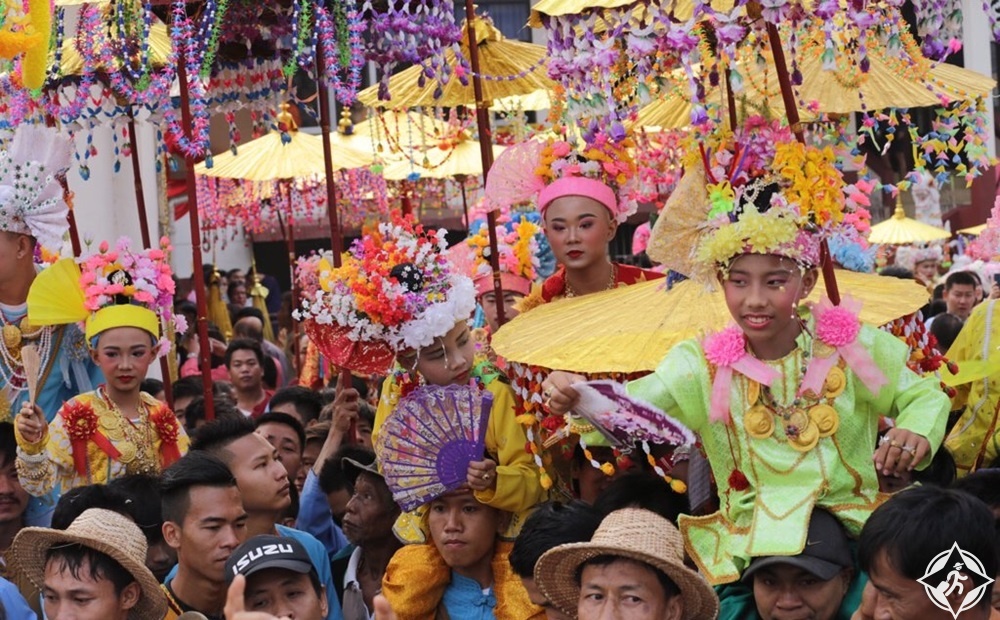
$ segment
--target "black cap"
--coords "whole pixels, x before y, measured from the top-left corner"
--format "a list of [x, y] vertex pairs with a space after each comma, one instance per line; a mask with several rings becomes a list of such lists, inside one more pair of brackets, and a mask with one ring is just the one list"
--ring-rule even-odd
[[248, 577], [258, 571], [271, 568], [280, 568], [303, 574], [307, 574], [315, 570], [310, 557], [302, 544], [293, 538], [267, 535], [258, 535], [246, 541], [235, 550], [226, 563], [226, 573], [227, 583], [232, 581], [238, 573]]
[[830, 580], [845, 568], [854, 566], [847, 537], [844, 529], [834, 516], [822, 509], [814, 509], [810, 520], [805, 547], [798, 556], [769, 556], [755, 558], [743, 574], [742, 579], [745, 583], [751, 583], [753, 574], [762, 568], [783, 564], [800, 568], [824, 581]]

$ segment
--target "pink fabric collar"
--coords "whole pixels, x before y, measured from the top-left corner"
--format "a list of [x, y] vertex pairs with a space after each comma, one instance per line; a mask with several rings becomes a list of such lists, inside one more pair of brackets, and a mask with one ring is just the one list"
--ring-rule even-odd
[[540, 213], [544, 217], [545, 211], [552, 202], [559, 198], [567, 196], [581, 196], [593, 199], [599, 202], [609, 210], [613, 218], [618, 216], [618, 202], [614, 190], [607, 185], [599, 181], [584, 177], [565, 177], [557, 180], [547, 186], [540, 192], [538, 201]]

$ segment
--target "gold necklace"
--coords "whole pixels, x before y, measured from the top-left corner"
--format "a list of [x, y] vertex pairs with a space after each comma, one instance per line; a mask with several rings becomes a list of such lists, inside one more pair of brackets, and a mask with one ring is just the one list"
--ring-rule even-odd
[[[611, 267], [611, 273], [609, 281], [604, 290], [610, 290], [616, 287], [615, 286], [617, 281], [617, 265], [614, 263], [610, 263]], [[570, 298], [578, 296], [578, 293], [574, 290], [569, 281], [568, 276], [565, 280], [565, 288], [564, 297]]]
[[101, 398], [108, 410], [107, 414], [101, 417], [101, 426], [120, 453], [119, 461], [125, 466], [126, 474], [158, 474], [158, 458], [154, 451], [148, 407], [141, 399], [138, 407], [139, 419], [134, 423], [126, 417], [117, 405], [102, 388], [100, 392]]

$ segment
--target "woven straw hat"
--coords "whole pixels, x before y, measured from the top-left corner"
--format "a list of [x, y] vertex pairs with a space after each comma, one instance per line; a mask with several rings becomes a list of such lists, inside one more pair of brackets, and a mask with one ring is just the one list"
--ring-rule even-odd
[[129, 620], [162, 620], [167, 610], [167, 601], [155, 577], [145, 565], [147, 546], [146, 539], [137, 525], [127, 517], [112, 511], [94, 508], [85, 511], [65, 530], [36, 527], [25, 528], [18, 533], [11, 547], [14, 559], [34, 585], [41, 589], [44, 585], [44, 574], [47, 551], [54, 546], [70, 544], [79, 544], [108, 555], [132, 575], [141, 586], [142, 594], [137, 604], [129, 613]]
[[535, 568], [535, 582], [548, 599], [565, 614], [576, 618], [580, 591], [576, 578], [579, 567], [595, 557], [608, 555], [631, 559], [651, 566], [663, 572], [679, 587], [683, 601], [685, 619], [696, 620], [715, 618], [718, 613], [719, 602], [715, 593], [702, 576], [686, 567], [683, 562], [684, 545], [681, 534], [671, 522], [650, 511], [634, 508], [627, 508], [613, 512], [604, 519], [590, 542], [565, 544], [550, 550], [541, 557]]

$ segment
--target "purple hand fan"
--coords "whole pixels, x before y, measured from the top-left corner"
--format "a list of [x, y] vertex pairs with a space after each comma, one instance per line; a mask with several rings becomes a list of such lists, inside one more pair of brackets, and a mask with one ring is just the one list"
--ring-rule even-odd
[[485, 458], [485, 436], [493, 398], [490, 392], [469, 385], [421, 386], [399, 401], [380, 429], [376, 449], [383, 474], [395, 500], [404, 511], [411, 511], [466, 483], [469, 463]]
[[686, 445], [695, 443], [696, 438], [690, 429], [654, 406], [628, 395], [623, 384], [613, 381], [601, 380], [578, 383], [573, 386], [580, 396], [580, 401], [572, 412], [588, 421], [616, 447], [626, 447], [638, 441], [647, 441], [663, 445]]

